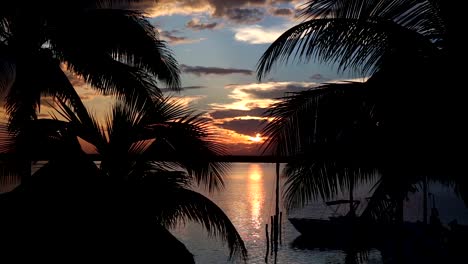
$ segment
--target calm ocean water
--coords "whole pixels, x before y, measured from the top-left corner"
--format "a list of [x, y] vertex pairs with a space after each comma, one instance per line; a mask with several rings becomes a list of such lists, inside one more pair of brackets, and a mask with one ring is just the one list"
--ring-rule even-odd
[[[225, 179], [225, 189], [219, 192], [207, 193], [203, 189], [197, 190], [213, 200], [228, 216], [236, 227], [246, 244], [249, 254], [248, 264], [265, 263], [266, 244], [265, 229], [265, 224], [270, 222], [270, 216], [274, 214], [275, 202], [275, 164], [261, 163], [233, 163], [230, 172]], [[333, 264], [344, 263], [345, 253], [339, 250], [315, 250], [294, 248], [291, 243], [300, 235], [287, 220], [288, 216], [296, 217], [327, 218], [333, 214], [332, 208], [325, 206], [324, 201], [315, 201], [302, 209], [289, 212], [283, 210], [282, 233], [283, 240], [277, 255], [277, 263], [298, 264]], [[229, 252], [227, 246], [220, 240], [214, 237], [209, 237], [207, 232], [200, 225], [193, 223], [188, 223], [170, 231], [181, 240], [194, 255], [197, 263], [201, 264], [222, 263], [238, 263], [238, 260], [228, 261]], [[430, 201], [429, 207], [433, 206], [432, 197], [439, 212], [442, 223], [446, 224], [455, 219], [461, 224], [468, 225], [468, 211], [463, 202], [456, 196], [451, 188], [433, 183], [429, 185]], [[422, 219], [422, 193], [411, 194], [406, 202], [404, 212], [406, 221], [417, 221]], [[355, 199], [359, 199], [361, 203], [357, 213], [365, 207], [365, 198], [371, 195], [370, 191], [373, 183], [355, 187]], [[380, 251], [371, 249], [368, 264], [382, 263]], [[45, 163], [41, 162], [33, 165], [33, 172]], [[268, 255], [268, 263], [274, 263], [273, 256]], [[343, 194], [336, 199], [347, 198], [347, 194]], [[344, 206], [339, 211], [344, 212], [348, 209]]]
[[[265, 263], [266, 246], [265, 241], [265, 224], [269, 222], [270, 215], [274, 214], [275, 164], [259, 163], [234, 163], [229, 174], [226, 178], [226, 186], [224, 190], [210, 195], [199, 189], [224, 210], [236, 227], [246, 244], [249, 254], [248, 263]], [[180, 239], [194, 255], [197, 263], [237, 263], [237, 260], [228, 261], [229, 252], [226, 245], [223, 245], [222, 241], [208, 235], [199, 224], [188, 223], [184, 226], [180, 226], [171, 232]], [[317, 264], [327, 264], [344, 263], [345, 253], [339, 250], [319, 250], [299, 249], [292, 247], [292, 242], [300, 235], [289, 222], [284, 211], [282, 220], [283, 228], [282, 232], [283, 242], [277, 254], [277, 263], [300, 264], [304, 263]], [[459, 223], [468, 224], [468, 211], [463, 204], [448, 187], [444, 187], [432, 184], [429, 191], [434, 194], [436, 205], [439, 210], [442, 222], [447, 223], [456, 218]], [[316, 201], [305, 208], [288, 213], [292, 216], [321, 218], [325, 219], [333, 213], [331, 209], [325, 206], [323, 201]], [[422, 218], [422, 199], [420, 194], [416, 194], [409, 197], [405, 210], [405, 219], [411, 221], [415, 221]], [[362, 209], [365, 205], [365, 198], [370, 196], [371, 183], [356, 189], [355, 198], [361, 200]], [[382, 263], [380, 252], [372, 249], [367, 263]], [[274, 263], [272, 256], [268, 256], [268, 263]]]

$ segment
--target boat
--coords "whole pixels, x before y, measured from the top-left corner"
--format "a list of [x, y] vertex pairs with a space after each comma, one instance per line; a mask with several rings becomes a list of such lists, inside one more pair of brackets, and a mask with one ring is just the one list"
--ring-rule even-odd
[[[388, 222], [387, 223], [370, 221], [356, 215], [356, 210], [359, 204], [359, 201], [347, 200], [342, 200], [327, 202], [327, 206], [346, 204], [350, 204], [350, 210], [346, 215], [325, 219], [303, 218], [289, 218], [289, 220], [296, 230], [300, 232], [301, 236], [297, 237], [293, 242], [293, 247], [310, 249], [317, 248], [347, 249], [352, 248], [377, 248], [382, 252], [382, 256], [390, 256], [394, 257], [395, 252], [402, 249], [402, 256], [406, 259], [425, 259], [419, 253], [428, 251], [439, 254], [438, 257], [446, 255], [446, 240], [449, 239], [450, 246], [458, 250], [457, 246], [468, 237], [468, 228], [452, 221], [450, 233], [440, 222], [437, 209], [435, 205], [434, 196], [432, 196], [432, 206], [429, 220], [427, 210], [424, 210], [424, 217], [423, 222], [402, 222], [401, 224]], [[424, 207], [427, 207], [427, 199], [424, 199]], [[427, 187], [424, 187], [424, 194], [427, 195]], [[399, 248], [399, 244], [404, 244], [404, 247]], [[419, 263], [429, 263], [427, 262], [416, 262]]]
[[[349, 228], [356, 224], [357, 218], [352, 212], [355, 212], [360, 201], [354, 200], [352, 205], [355, 210], [350, 210], [347, 215], [341, 216], [337, 216], [329, 217], [329, 219], [300, 218], [289, 218], [289, 220], [296, 230], [303, 235], [320, 236], [348, 233]], [[326, 202], [327, 207], [328, 206], [346, 204], [352, 203], [348, 200], [336, 200], [338, 201], [332, 201]]]
[[[354, 181], [351, 181], [349, 187], [349, 199], [342, 199], [333, 201], [329, 201], [325, 203], [328, 207], [337, 206], [334, 212], [334, 216], [330, 217], [327, 219], [301, 218], [287, 218], [299, 233], [304, 236], [309, 236], [323, 240], [331, 240], [342, 239], [345, 237], [353, 237], [358, 229], [362, 234], [362, 227], [367, 226], [356, 214], [357, 209], [361, 201], [354, 199]], [[344, 204], [350, 207], [348, 211], [345, 215], [340, 215], [336, 216], [340, 206]]]
[[[376, 223], [372, 223], [365, 221], [354, 214], [360, 202], [355, 200], [352, 203], [354, 209], [350, 210], [346, 215], [329, 217], [328, 219], [304, 218], [287, 218], [290, 222], [301, 235], [297, 238], [293, 244], [297, 247], [338, 248], [348, 247], [351, 244], [368, 245], [371, 241], [372, 234], [378, 231], [379, 228]], [[350, 200], [339, 200], [327, 202], [327, 206], [346, 204], [350, 204]]]

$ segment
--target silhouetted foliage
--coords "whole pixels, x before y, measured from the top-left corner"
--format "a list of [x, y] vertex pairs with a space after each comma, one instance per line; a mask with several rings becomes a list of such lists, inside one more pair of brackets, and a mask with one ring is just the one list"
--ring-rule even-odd
[[103, 94], [116, 94], [121, 98], [128, 98], [133, 94], [138, 94], [140, 99], [144, 101], [147, 97], [160, 94], [156, 81], [158, 79], [173, 89], [178, 89], [180, 85], [178, 64], [163, 41], [159, 40], [156, 30], [145, 18], [140, 11], [114, 8], [113, 6], [127, 2], [141, 2], [139, 1], [96, 1], [68, 1], [61, 3], [53, 1], [3, 1], [0, 5], [0, 65], [0, 92], [8, 91], [6, 108], [10, 116], [10, 128], [15, 129], [24, 121], [36, 118], [41, 96], [50, 96], [70, 100], [70, 102], [80, 104], [79, 99], [63, 69], [83, 78], [86, 82]]
[[[462, 139], [459, 132], [460, 105], [453, 105], [456, 101], [454, 89], [442, 74], [453, 68], [449, 63], [450, 47], [447, 42], [451, 35], [444, 11], [432, 1], [383, 0], [363, 1], [316, 0], [306, 4], [302, 13], [305, 21], [287, 31], [272, 44], [259, 61], [258, 72], [259, 79], [269, 72], [276, 62], [287, 62], [290, 57], [308, 60], [312, 59], [338, 64], [342, 70], [355, 70], [370, 77], [363, 83], [348, 83], [324, 84], [310, 90], [286, 96], [265, 114], [274, 120], [268, 124], [264, 131], [269, 138], [265, 148], [275, 150], [281, 155], [300, 155], [306, 160], [321, 159], [345, 161], [344, 167], [374, 168], [382, 172], [391, 171], [394, 178], [396, 174], [413, 175], [412, 185], [416, 183], [424, 176], [432, 176], [439, 180], [455, 183], [460, 193], [464, 193], [464, 180], [457, 176], [461, 165], [461, 159], [452, 153]], [[404, 193], [409, 189], [402, 187]]]
[[[212, 235], [218, 236], [228, 243], [230, 255], [246, 259], [247, 253], [242, 239], [224, 212], [206, 197], [192, 190], [193, 185], [203, 185], [213, 191], [223, 186], [222, 177], [228, 167], [225, 163], [213, 162], [211, 158], [222, 153], [223, 148], [213, 140], [208, 121], [169, 98], [156, 97], [142, 104], [117, 103], [103, 125], [84, 109], [76, 110], [64, 101], [58, 101], [61, 118], [32, 120], [28, 125], [28, 129], [20, 130], [7, 146], [11, 148], [9, 152], [34, 157], [45, 154], [48, 162], [31, 177], [10, 193], [0, 196], [2, 204], [13, 204], [11, 210], [6, 212], [15, 220], [23, 218], [51, 220], [58, 217], [64, 221], [59, 225], [46, 225], [52, 233], [59, 232], [63, 225], [81, 225], [81, 229], [101, 230], [95, 235], [86, 231], [82, 234], [70, 234], [69, 241], [86, 234], [97, 241], [84, 248], [92, 250], [99, 246], [100, 240], [122, 250], [134, 250], [143, 254], [150, 254], [152, 245], [161, 256], [154, 256], [153, 259], [169, 260], [172, 255], [174, 261], [183, 261], [185, 257], [193, 260], [184, 246], [165, 230], [188, 220], [198, 222]], [[86, 151], [95, 150], [100, 162], [95, 164]], [[30, 232], [38, 232], [36, 224], [32, 226], [24, 224]], [[59, 206], [60, 202], [68, 203], [63, 211]], [[157, 157], [166, 157], [166, 162], [157, 161]], [[63, 227], [66, 232], [73, 232]]]
[[363, 83], [345, 83], [323, 84], [304, 92], [289, 94], [267, 111], [266, 116], [274, 119], [265, 127], [264, 134], [269, 137], [264, 147], [283, 156], [293, 156], [297, 161], [289, 163], [285, 171], [288, 185], [284, 194], [288, 205], [292, 207], [301, 206], [318, 197], [328, 199], [340, 190], [336, 185], [344, 187], [346, 171], [355, 171], [364, 182], [377, 172], [381, 177], [374, 189], [374, 194], [362, 216], [391, 222], [402, 221], [402, 201], [409, 193], [417, 190], [417, 185], [424, 177], [453, 186], [459, 195], [467, 202], [467, 180], [461, 176], [463, 159], [458, 153], [466, 146], [463, 124], [465, 110], [461, 99], [460, 82], [449, 76], [461, 72], [453, 62], [462, 52], [456, 41], [460, 26], [456, 21], [453, 3], [442, 1], [410, 0], [314, 0], [304, 5], [302, 13], [304, 21], [283, 33], [267, 50], [259, 60], [256, 74], [259, 80], [263, 79], [277, 63], [286, 63], [292, 59], [322, 62], [338, 65], [339, 71], [353, 71], [368, 79]]

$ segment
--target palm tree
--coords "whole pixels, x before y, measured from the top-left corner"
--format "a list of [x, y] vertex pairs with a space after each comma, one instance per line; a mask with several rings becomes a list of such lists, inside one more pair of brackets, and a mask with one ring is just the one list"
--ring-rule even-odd
[[[305, 21], [287, 31], [274, 42], [262, 56], [258, 65], [258, 80], [262, 79], [277, 62], [287, 62], [290, 57], [338, 64], [339, 71], [352, 70], [369, 79], [364, 83], [325, 84], [313, 89], [283, 97], [283, 101], [273, 106], [265, 115], [274, 119], [263, 131], [270, 138], [266, 146], [281, 155], [295, 156], [296, 160], [285, 168], [286, 186], [285, 198], [289, 207], [302, 206], [312, 199], [319, 197], [326, 199], [346, 188], [357, 179], [367, 181], [377, 173], [381, 175], [373, 195], [361, 217], [403, 223], [403, 199], [418, 188], [417, 184], [427, 178], [454, 186], [459, 195], [467, 202], [467, 180], [461, 176], [462, 157], [455, 155], [456, 149], [465, 147], [462, 124], [464, 108], [460, 100], [457, 81], [447, 80], [446, 76], [459, 70], [451, 63], [462, 51], [456, 40], [459, 27], [452, 13], [454, 6], [442, 1], [406, 0], [377, 0], [365, 1], [317, 0], [307, 3], [303, 12]], [[353, 263], [358, 255], [351, 248], [352, 256], [345, 261]], [[395, 262], [403, 261], [399, 255]], [[399, 240], [398, 231], [395, 238]]]
[[355, 177], [359, 174], [366, 175], [362, 180], [371, 180], [375, 173], [374, 167], [361, 162], [375, 156], [369, 154], [375, 143], [380, 128], [375, 125], [375, 121], [370, 113], [373, 106], [362, 104], [367, 98], [367, 84], [350, 82], [349, 83], [327, 84], [318, 88], [292, 94], [283, 98], [266, 113], [272, 120], [262, 132], [270, 137], [265, 146], [266, 150], [273, 152], [281, 156], [295, 157], [285, 168], [286, 181], [285, 200], [289, 209], [302, 206], [312, 199], [322, 198], [327, 200], [335, 196], [341, 191], [348, 191], [355, 181], [360, 180]]
[[[186, 250], [166, 229], [181, 221], [192, 220], [200, 223], [213, 235], [218, 235], [228, 242], [231, 256], [238, 255], [245, 260], [246, 250], [241, 238], [224, 213], [211, 201], [190, 189], [193, 184], [204, 185], [211, 191], [221, 188], [225, 164], [211, 162], [211, 158], [222, 150], [210, 137], [207, 125], [200, 117], [161, 97], [156, 80], [160, 80], [173, 90], [180, 86], [177, 63], [163, 41], [159, 40], [154, 28], [139, 11], [119, 9], [120, 4], [140, 1], [87, 1], [50, 2], [32, 3], [28, 6], [11, 2], [2, 3], [0, 14], [0, 92], [8, 92], [6, 108], [10, 117], [9, 130], [14, 136], [14, 144], [2, 143], [2, 147], [21, 158], [32, 159], [47, 159], [48, 163], [13, 191], [2, 196], [3, 208], [12, 214], [5, 222], [22, 232], [5, 237], [32, 240], [28, 246], [20, 244], [23, 249], [47, 249], [33, 238], [48, 235], [72, 244], [62, 246], [59, 241], [52, 245], [75, 255], [79, 250], [72, 250], [87, 234], [97, 241], [87, 241], [86, 251], [97, 250], [103, 243], [115, 248], [99, 255], [113, 253], [118, 260], [127, 251], [138, 254], [145, 260], [153, 246], [159, 247], [159, 258], [193, 262], [193, 258]], [[62, 68], [80, 76], [103, 94], [116, 94], [121, 101], [103, 127], [87, 112]], [[42, 95], [55, 97], [60, 102], [62, 119], [36, 119]], [[80, 144], [94, 147], [102, 161], [98, 167], [84, 152]], [[56, 197], [67, 203], [68, 209], [62, 209]], [[169, 160], [163, 162], [148, 161], [161, 156]], [[134, 242], [142, 239], [151, 239], [154, 243]], [[48, 227], [52, 230], [50, 234], [40, 232]], [[81, 226], [75, 232], [70, 224]], [[60, 234], [61, 227], [66, 233]], [[127, 241], [117, 236], [127, 237]], [[169, 255], [174, 252], [182, 255]]]
[[180, 83], [177, 63], [163, 41], [159, 40], [156, 31], [140, 11], [115, 8], [124, 3], [141, 2], [137, 0], [118, 1], [85, 0], [87, 1], [67, 1], [67, 3], [59, 3], [52, 1], [28, 2], [28, 4], [11, 1], [3, 1], [0, 8], [0, 92], [8, 91], [6, 108], [10, 118], [10, 126], [13, 130], [25, 120], [35, 119], [37, 110], [40, 106], [40, 97], [45, 95], [69, 100], [78, 104], [78, 97], [62, 68], [84, 78], [85, 81], [104, 94], [116, 94], [121, 98], [129, 98], [133, 94], [138, 94], [141, 101], [150, 96], [161, 94], [156, 83], [157, 78], [171, 88], [177, 89]]
[[443, 47], [446, 30], [438, 8], [434, 5], [435, 1], [417, 0], [373, 0], [369, 1], [355, 0], [348, 1], [336, 0], [317, 0], [309, 2], [305, 5], [301, 15], [305, 17], [305, 21], [291, 28], [281, 35], [267, 50], [260, 59], [257, 70], [259, 80], [264, 77], [278, 61], [287, 62], [291, 54], [308, 61], [313, 57], [319, 62], [338, 63], [340, 71], [351, 69], [364, 75], [376, 73], [390, 63], [400, 59], [405, 55], [411, 55], [405, 61], [415, 56], [419, 59], [423, 56], [432, 55], [437, 52], [439, 47]]
[[[225, 163], [212, 162], [213, 157], [222, 153], [223, 149], [214, 139], [206, 119], [168, 98], [156, 97], [142, 104], [117, 103], [103, 125], [84, 109], [77, 110], [60, 100], [57, 111], [61, 114], [53, 119], [41, 119], [29, 121], [27, 129], [18, 131], [14, 139], [3, 147], [10, 147], [9, 152], [34, 157], [46, 156], [48, 162], [31, 177], [12, 192], [2, 195], [2, 208], [9, 209], [14, 221], [22, 220], [18, 223], [6, 222], [16, 227], [27, 226], [24, 236], [33, 238], [47, 226], [53, 238], [66, 240], [65, 252], [76, 253], [72, 247], [80, 245], [72, 242], [88, 235], [93, 238], [85, 240], [88, 244], [80, 249], [88, 253], [99, 248], [101, 244], [109, 244], [111, 251], [100, 252], [99, 257], [109, 254], [117, 259], [131, 256], [124, 253], [137, 254], [137, 259], [153, 259], [183, 262], [193, 262], [193, 258], [181, 243], [166, 230], [186, 221], [197, 221], [212, 235], [220, 236], [229, 245], [231, 257], [238, 256], [245, 261], [247, 253], [242, 239], [224, 212], [207, 198], [190, 188], [195, 185], [205, 185], [210, 191], [219, 190], [223, 185], [222, 177], [227, 168]], [[94, 150], [100, 162], [98, 166], [84, 150]], [[69, 224], [79, 225], [78, 231], [70, 230]], [[64, 238], [60, 232], [62, 228], [70, 238]], [[67, 207], [59, 210], [65, 201]]]
[[[453, 54], [448, 43], [453, 33], [447, 20], [446, 6], [437, 1], [409, 0], [382, 0], [360, 1], [317, 0], [307, 3], [302, 14], [306, 18], [304, 22], [288, 30], [273, 43], [262, 56], [258, 65], [258, 79], [262, 79], [277, 62], [287, 62], [291, 55], [306, 60], [315, 59], [322, 62], [337, 63], [340, 70], [353, 70], [370, 78], [364, 83], [326, 84], [310, 90], [288, 96], [266, 113], [275, 119], [264, 130], [270, 138], [269, 147], [276, 149], [282, 155], [294, 155], [306, 153], [308, 158], [329, 158], [333, 161], [345, 161], [345, 167], [376, 169], [401, 182], [416, 182], [423, 176], [455, 175], [459, 168], [457, 164], [460, 159], [450, 152], [461, 137], [453, 137], [451, 130], [460, 122], [454, 122], [459, 116], [458, 107], [454, 100], [454, 87], [447, 86], [444, 94], [440, 88], [446, 86], [443, 78], [434, 78], [439, 74], [446, 73], [448, 54]], [[297, 189], [287, 189], [292, 205], [318, 191], [308, 184], [300, 185], [295, 177]], [[408, 191], [407, 185], [393, 184], [394, 192], [399, 201]], [[459, 191], [464, 188], [463, 179], [457, 178]], [[314, 172], [327, 173], [324, 166]], [[331, 188], [328, 182], [324, 182], [323, 187]], [[407, 178], [409, 174], [420, 176]]]

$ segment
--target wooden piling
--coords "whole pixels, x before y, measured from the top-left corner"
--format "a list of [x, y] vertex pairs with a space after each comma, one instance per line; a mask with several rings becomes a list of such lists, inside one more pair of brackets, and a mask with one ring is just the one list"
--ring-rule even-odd
[[282, 244], [282, 212], [280, 212], [279, 219], [279, 228], [278, 233], [279, 231], [279, 242], [281, 246]]
[[267, 223], [265, 227], [266, 237], [266, 248], [265, 263], [268, 263], [268, 258], [270, 246], [270, 240], [268, 230], [268, 225]]
[[271, 237], [270, 241], [271, 243], [271, 250], [272, 248], [271, 252], [275, 251], [273, 250], [274, 248], [274, 217], [272, 216], [270, 217], [271, 223], [271, 233], [270, 231]]

